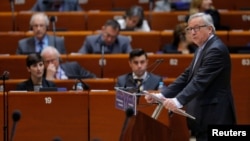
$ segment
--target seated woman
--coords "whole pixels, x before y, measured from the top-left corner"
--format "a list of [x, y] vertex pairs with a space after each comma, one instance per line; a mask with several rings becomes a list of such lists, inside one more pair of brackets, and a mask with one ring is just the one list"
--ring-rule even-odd
[[172, 43], [164, 45], [163, 49], [162, 50], [163, 53], [176, 53], [187, 54], [194, 53], [197, 47], [192, 43], [190, 37], [186, 34], [185, 30], [187, 26], [187, 23], [179, 23], [181, 24], [177, 24], [173, 32], [173, 38]]
[[27, 80], [18, 84], [16, 90], [36, 91], [39, 91], [39, 88], [46, 87], [56, 87], [56, 85], [51, 81], [46, 80], [43, 76], [44, 72], [44, 64], [42, 58], [39, 54], [35, 53], [31, 53], [33, 54], [29, 54], [26, 59], [26, 64], [28, 72], [30, 72], [30, 78]]
[[189, 14], [188, 16], [187, 14], [186, 21], [188, 21], [189, 16], [195, 13], [202, 12], [203, 12], [207, 14], [211, 15], [211, 16], [213, 20], [214, 25], [217, 31], [218, 30], [229, 30], [229, 27], [222, 25], [221, 26], [220, 19], [220, 14], [218, 10], [213, 6], [213, 4], [212, 0], [192, 0], [190, 5]]
[[150, 31], [150, 28], [148, 22], [144, 17], [144, 11], [142, 7], [140, 6], [132, 6], [131, 8], [126, 11], [124, 16], [121, 18], [116, 19], [120, 25], [121, 30], [124, 31]]

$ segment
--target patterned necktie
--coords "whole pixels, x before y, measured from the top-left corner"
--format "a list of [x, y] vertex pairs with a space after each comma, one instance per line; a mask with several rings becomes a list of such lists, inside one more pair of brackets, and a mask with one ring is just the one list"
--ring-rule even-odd
[[143, 79], [135, 79], [136, 85], [137, 89], [138, 87], [138, 92], [142, 92], [143, 90], [143, 86], [142, 85]]

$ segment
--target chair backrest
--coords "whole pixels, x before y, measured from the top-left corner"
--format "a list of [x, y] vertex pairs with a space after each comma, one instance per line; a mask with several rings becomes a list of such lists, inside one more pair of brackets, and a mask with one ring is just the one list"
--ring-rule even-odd
[[[57, 32], [58, 31], [73, 31], [86, 30], [86, 13], [82, 11], [83, 12], [46, 12], [46, 13], [50, 19], [51, 16], [55, 16], [57, 19], [57, 21], [55, 23]], [[26, 31], [30, 30], [30, 19], [32, 15], [35, 12], [30, 12], [24, 11], [26, 12], [19, 12], [16, 19], [17, 23], [17, 30], [20, 31]], [[53, 26], [51, 22], [48, 30], [52, 31], [53, 30]]]

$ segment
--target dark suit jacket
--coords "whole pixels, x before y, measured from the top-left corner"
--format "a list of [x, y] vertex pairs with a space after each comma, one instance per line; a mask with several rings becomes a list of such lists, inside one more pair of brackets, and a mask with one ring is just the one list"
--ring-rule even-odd
[[[56, 11], [53, 8], [53, 1], [55, 0], [37, 0], [37, 1], [33, 6], [31, 10], [32, 11], [44, 11], [42, 12], [51, 11]], [[64, 0], [62, 7], [63, 7], [63, 11], [82, 11], [82, 9], [78, 2], [78, 0]]]
[[231, 87], [231, 62], [230, 55], [228, 49], [216, 35], [210, 39], [204, 47], [196, 64], [193, 70], [194, 58], [190, 65], [172, 84], [168, 85], [167, 89], [163, 92], [164, 96], [169, 98], [176, 97], [179, 102], [187, 108], [187, 112], [197, 118], [196, 120], [188, 119], [188, 124], [190, 129], [192, 130], [194, 134], [198, 134], [206, 132], [208, 124], [235, 124], [236, 122], [235, 112], [233, 99]]
[[[32, 81], [31, 78], [27, 80], [18, 84], [17, 85], [16, 90], [23, 90], [30, 91], [34, 91], [34, 86]], [[56, 87], [56, 84], [55, 86], [54, 82], [46, 80], [47, 79], [43, 78], [42, 83], [42, 87]]]
[[[85, 41], [83, 45], [78, 52], [79, 53], [88, 54], [100, 54], [101, 52], [101, 48], [103, 44], [103, 42], [101, 38], [101, 34], [97, 35], [91, 35], [87, 37], [86, 37]], [[130, 39], [127, 37], [120, 35], [118, 35], [116, 40], [112, 46], [105, 46], [105, 53], [109, 54], [114, 53], [128, 53], [133, 50], [130, 44]]]
[[[159, 82], [163, 82], [163, 80], [161, 76], [156, 75], [152, 73], [148, 73], [148, 75], [146, 79], [142, 82], [144, 90], [158, 90]], [[132, 76], [132, 73], [130, 73], [122, 75], [117, 78], [117, 82], [115, 86], [116, 87], [136, 87], [136, 83]]]
[[64, 62], [66, 63], [62, 63], [60, 66], [64, 71], [67, 77], [70, 78], [96, 78], [96, 75], [87, 70], [80, 66], [80, 64], [76, 62]]
[[[18, 43], [18, 47], [16, 53], [17, 54], [27, 54], [36, 52], [35, 45], [35, 41], [34, 37], [29, 37], [27, 38], [21, 39]], [[66, 54], [66, 51], [64, 43], [64, 39], [59, 37], [56, 37], [56, 46], [54, 40], [54, 36], [47, 35], [48, 39], [48, 45], [51, 46], [52, 46], [56, 47], [60, 54]]]

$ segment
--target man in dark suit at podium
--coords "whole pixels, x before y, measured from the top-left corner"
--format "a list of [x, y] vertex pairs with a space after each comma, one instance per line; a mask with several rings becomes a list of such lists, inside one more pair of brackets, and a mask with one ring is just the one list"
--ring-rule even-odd
[[[193, 60], [188, 68], [171, 84], [160, 94], [156, 94], [162, 101], [165, 108], [174, 112], [181, 111], [177, 109], [186, 106], [187, 113], [197, 118], [194, 120], [190, 118], [187, 119], [188, 126], [192, 133], [196, 138], [197, 141], [208, 141], [208, 125], [232, 125], [236, 124], [236, 119], [235, 110], [231, 87], [231, 61], [228, 49], [215, 33], [215, 28], [211, 16], [203, 13], [197, 13], [190, 16], [186, 30], [187, 34], [190, 34], [193, 41], [198, 47]], [[151, 96], [145, 96], [146, 100], [149, 102], [155, 102]]]
[[124, 88], [128, 87], [137, 88], [138, 90], [138, 92], [140, 92], [144, 90], [158, 90], [159, 84], [161, 82], [163, 82], [163, 80], [161, 76], [159, 76], [147, 71], [148, 59], [148, 57], [145, 51], [141, 49], [135, 49], [131, 51], [129, 55], [129, 66], [131, 67], [132, 71], [132, 72], [125, 74], [122, 75], [117, 78], [117, 82], [115, 86], [118, 87], [124, 87]]
[[79, 4], [78, 0], [37, 0], [37, 1], [33, 6], [31, 10], [32, 11], [34, 11], [39, 12], [37, 11], [43, 12], [60, 11], [82, 11], [82, 9], [80, 5]]

